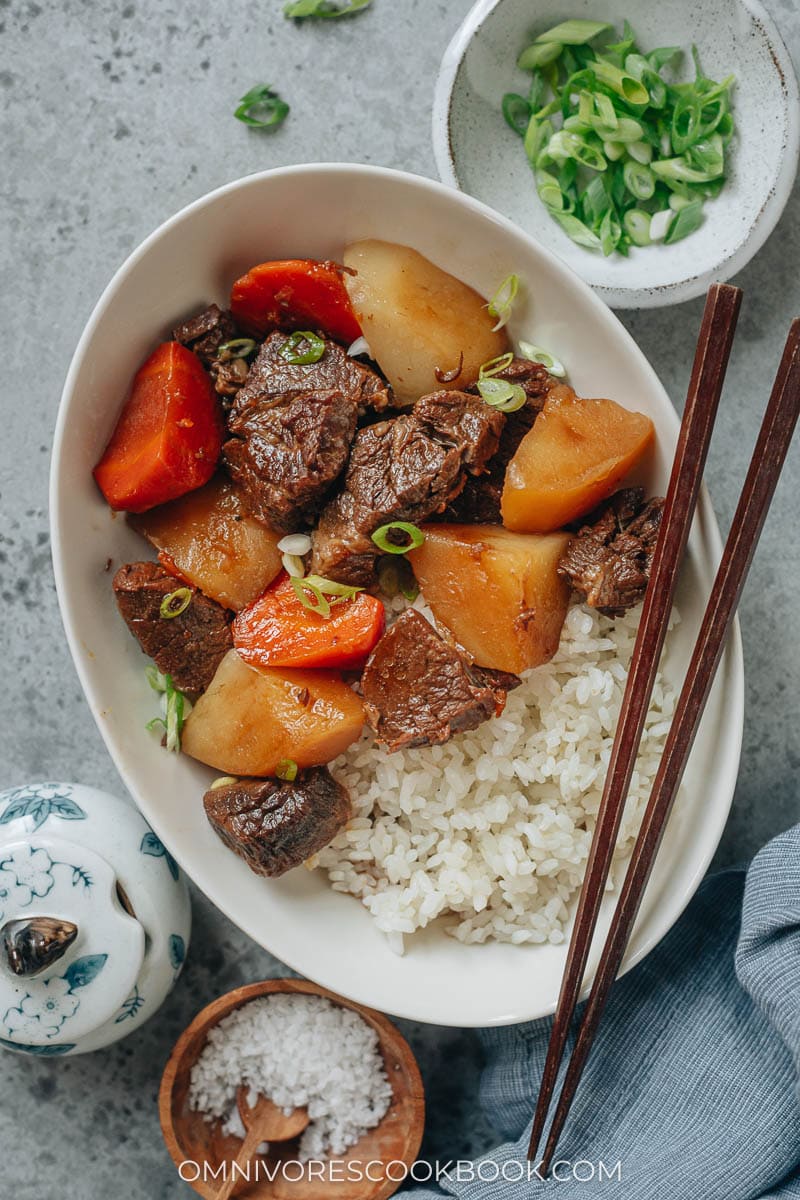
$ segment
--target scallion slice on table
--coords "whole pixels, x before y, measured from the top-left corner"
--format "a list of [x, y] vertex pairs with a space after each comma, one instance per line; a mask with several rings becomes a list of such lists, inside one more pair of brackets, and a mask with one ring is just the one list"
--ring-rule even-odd
[[363, 10], [371, 4], [372, 0], [345, 0], [341, 4], [332, 0], [292, 0], [284, 6], [284, 16], [298, 20], [309, 19], [334, 19], [354, 14]]
[[275, 129], [283, 123], [291, 109], [269, 83], [252, 87], [241, 99], [234, 113], [235, 118], [253, 128], [264, 129]]
[[[704, 201], [717, 195], [725, 181], [728, 149], [735, 128], [730, 108], [731, 74], [719, 82], [706, 77], [694, 47], [695, 80], [680, 83], [669, 75], [669, 67], [683, 54], [678, 47], [665, 47], [643, 52], [627, 20], [621, 37], [614, 41], [610, 26], [595, 21], [569, 20], [539, 35], [519, 56], [518, 66], [532, 74], [530, 88], [507, 93], [502, 102], [503, 117], [520, 138], [534, 174], [539, 199], [575, 243], [607, 255], [661, 240], [669, 244], [689, 235], [702, 222]], [[510, 315], [502, 288], [490, 303], [490, 312], [504, 325]]]

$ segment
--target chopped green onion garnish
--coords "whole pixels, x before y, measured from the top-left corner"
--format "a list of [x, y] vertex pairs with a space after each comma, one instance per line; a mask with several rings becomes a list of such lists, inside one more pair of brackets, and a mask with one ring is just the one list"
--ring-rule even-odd
[[[325, 341], [316, 334], [310, 331], [298, 331], [290, 335], [279, 351], [282, 358], [287, 362], [293, 365], [308, 365], [318, 362], [325, 353]], [[307, 345], [305, 350], [299, 349], [303, 344]]]
[[527, 70], [546, 67], [560, 56], [563, 50], [563, 44], [555, 42], [540, 42], [529, 46], [519, 57], [517, 65], [522, 69]]
[[530, 121], [532, 110], [529, 101], [520, 95], [513, 93], [509, 93], [503, 96], [502, 105], [502, 112], [507, 123], [519, 136], [524, 137]]
[[292, 0], [284, 6], [284, 15], [290, 18], [301, 19], [332, 19], [354, 14], [368, 7], [373, 0], [346, 0], [342, 3], [336, 3], [332, 0]]
[[651, 223], [650, 214], [639, 209], [628, 209], [623, 218], [624, 227], [632, 243], [638, 246], [645, 246], [651, 243], [650, 229]]
[[281, 557], [281, 561], [284, 569], [289, 576], [293, 578], [302, 578], [305, 573], [305, 565], [301, 557], [287, 553], [284, 553]]
[[166, 749], [172, 752], [180, 752], [180, 737], [184, 720], [185, 698], [182, 692], [175, 688], [170, 675], [161, 673], [155, 665], [151, 664], [144, 670], [151, 687], [162, 695], [163, 717], [157, 717], [147, 723], [146, 728], [150, 730], [161, 728], [166, 730]]
[[494, 378], [484, 378], [477, 381], [477, 388], [483, 400], [490, 405], [505, 413], [517, 411], [526, 404], [527, 398], [525, 391], [519, 384], [513, 384], [505, 380]]
[[676, 213], [667, 230], [664, 240], [666, 244], [671, 244], [682, 239], [695, 230], [701, 224], [703, 217], [703, 200], [696, 200], [684, 206]]
[[513, 352], [508, 352], [489, 360], [481, 365], [479, 371], [479, 379], [491, 377], [501, 373], [509, 367], [513, 361], [514, 357]]
[[225, 342], [219, 346], [217, 352], [217, 358], [226, 361], [233, 358], [247, 358], [256, 350], [257, 344], [255, 340], [250, 338], [238, 338]]
[[653, 196], [656, 184], [655, 177], [649, 167], [633, 160], [628, 160], [623, 167], [623, 179], [628, 190], [637, 200], [646, 200]]
[[[533, 74], [527, 98], [524, 87], [503, 96], [502, 109], [505, 119], [522, 139], [525, 155], [533, 171], [537, 193], [552, 217], [575, 243], [598, 252], [628, 254], [631, 248], [664, 239], [668, 244], [688, 235], [700, 223], [702, 202], [717, 195], [725, 182], [727, 148], [734, 130], [730, 107], [731, 75], [716, 83], [704, 74], [696, 50], [692, 50], [697, 78], [680, 84], [661, 74], [681, 52], [673, 46], [644, 52], [627, 20], [621, 38], [590, 44], [610, 27], [595, 21], [566, 21], [540, 35], [520, 54], [517, 65]], [[508, 320], [508, 308], [498, 303], [502, 325]], [[673, 218], [687, 208], [690, 214], [679, 223]], [[673, 204], [671, 195], [682, 198]]]
[[390, 599], [402, 594], [408, 601], [413, 602], [419, 594], [419, 589], [408, 561], [400, 556], [392, 559], [384, 559], [379, 562], [378, 569], [378, 580], [381, 591]]
[[567, 370], [561, 362], [544, 349], [529, 342], [520, 340], [519, 345], [519, 351], [522, 356], [531, 361], [539, 363], [544, 366], [551, 375], [558, 378], [564, 378]]
[[347, 585], [315, 574], [305, 576], [305, 583], [316, 588], [326, 597], [335, 597], [334, 602], [351, 599], [364, 590], [364, 587]]
[[275, 771], [276, 777], [287, 782], [292, 782], [297, 778], [298, 772], [298, 765], [294, 760], [288, 759], [281, 759], [277, 765]]
[[166, 693], [169, 677], [162, 673], [154, 664], [150, 664], [145, 669], [145, 675], [150, 686], [153, 690], [159, 693]]
[[236, 118], [251, 127], [261, 129], [276, 128], [282, 124], [290, 110], [289, 106], [269, 84], [255, 86], [242, 97], [234, 113]]
[[190, 588], [186, 587], [181, 587], [170, 593], [164, 597], [161, 603], [159, 613], [160, 617], [164, 619], [170, 619], [178, 616], [186, 610], [191, 602], [192, 596], [192, 592]]
[[[371, 540], [382, 552], [390, 554], [403, 554], [422, 545], [425, 540], [425, 534], [414, 524], [402, 521], [393, 521], [378, 528], [371, 536]], [[395, 540], [396, 535], [404, 535], [407, 540], [404, 545]]]
[[563, 22], [540, 35], [536, 38], [536, 42], [556, 42], [565, 45], [582, 45], [587, 43], [603, 32], [611, 28], [610, 24], [578, 19], [572, 19]]
[[519, 287], [519, 277], [515, 274], [510, 274], [502, 282], [487, 304], [488, 313], [497, 320], [492, 332], [495, 332], [504, 327], [510, 318], [513, 306]]
[[305, 608], [322, 617], [326, 618], [330, 616], [331, 608], [330, 604], [320, 589], [306, 579], [291, 577], [291, 583], [297, 597]]

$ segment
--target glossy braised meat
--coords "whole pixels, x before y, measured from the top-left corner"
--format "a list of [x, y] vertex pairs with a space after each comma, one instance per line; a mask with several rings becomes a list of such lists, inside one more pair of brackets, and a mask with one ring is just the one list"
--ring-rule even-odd
[[291, 364], [280, 354], [289, 339], [284, 332], [274, 332], [266, 338], [250, 368], [246, 386], [239, 391], [234, 406], [236, 413], [241, 415], [248, 409], [270, 404], [285, 393], [337, 390], [362, 412], [368, 409], [381, 411], [391, 403], [391, 388], [373, 369], [349, 356], [338, 343], [324, 338], [326, 348], [318, 361], [307, 364]]
[[506, 418], [478, 398], [460, 391], [440, 391], [419, 399], [412, 412], [361, 429], [356, 436], [342, 490], [326, 506], [313, 537], [312, 571], [329, 578], [359, 585], [372, 583], [378, 550], [370, 535], [383, 524], [398, 520], [418, 523], [441, 511], [460, 493], [469, 474], [480, 474], [497, 448]]
[[232, 435], [223, 446], [223, 459], [230, 474], [242, 490], [248, 509], [254, 516], [280, 531], [294, 531], [313, 521], [333, 485], [345, 468], [356, 427], [357, 409], [353, 401], [337, 389], [285, 393], [271, 402], [240, 407], [237, 401], [229, 417], [229, 429]]
[[170, 675], [176, 688], [194, 698], [206, 689], [223, 657], [232, 646], [230, 613], [192, 587], [190, 604], [180, 615], [165, 618], [160, 615], [161, 603], [171, 593], [185, 585], [154, 562], [146, 561], [124, 565], [115, 574], [112, 585], [120, 613], [146, 655], [153, 659], [161, 672]]
[[207, 368], [216, 361], [220, 345], [238, 337], [239, 333], [235, 322], [230, 312], [221, 309], [215, 304], [211, 304], [193, 317], [182, 323], [173, 330], [173, 338], [194, 352]]
[[230, 438], [224, 446], [224, 460], [232, 477], [243, 487], [252, 514], [281, 531], [292, 531], [312, 522], [323, 505], [333, 485], [346, 466], [359, 414], [369, 407], [384, 408], [390, 397], [388, 386], [373, 370], [349, 357], [337, 343], [327, 340], [322, 358], [311, 364], [291, 364], [280, 354], [289, 339], [285, 333], [276, 332], [267, 337], [249, 371], [246, 384], [236, 393], [228, 419]]
[[391, 752], [407, 746], [442, 743], [458, 732], [472, 729], [503, 710], [508, 692], [521, 683], [516, 675], [473, 665], [459, 649], [445, 641], [427, 620], [413, 609], [407, 609], [383, 636], [367, 662], [361, 679], [367, 719], [377, 738]]
[[277, 779], [244, 779], [209, 790], [204, 795], [204, 806], [209, 821], [222, 841], [243, 859], [255, 873], [276, 877], [299, 865], [325, 846], [348, 820], [351, 812], [350, 798], [345, 788], [336, 782], [326, 767], [314, 767], [301, 772], [293, 782], [283, 782]]
[[[502, 524], [501, 499], [507, 467], [524, 437], [532, 427], [553, 387], [564, 386], [540, 364], [521, 358], [514, 358], [507, 368], [492, 377], [521, 385], [526, 392], [527, 402], [522, 408], [507, 414], [498, 449], [489, 462], [485, 474], [468, 477], [464, 489], [447, 507], [438, 519], [453, 523], [482, 524]], [[466, 390], [477, 394], [477, 386], [473, 386]]]
[[646, 590], [664, 505], [663, 498], [654, 498], [645, 504], [643, 488], [632, 488], [619, 491], [590, 517], [567, 548], [558, 568], [559, 575], [569, 581], [575, 590], [581, 593], [589, 605], [610, 616], [620, 615], [641, 601]]

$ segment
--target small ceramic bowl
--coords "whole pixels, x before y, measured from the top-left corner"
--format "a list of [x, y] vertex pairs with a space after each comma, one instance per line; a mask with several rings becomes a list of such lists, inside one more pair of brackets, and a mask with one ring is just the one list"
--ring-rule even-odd
[[[629, 0], [622, 8], [598, 7], [596, 0], [575, 0], [569, 5], [552, 0], [478, 0], [445, 52], [437, 82], [433, 115], [433, 142], [440, 178], [501, 211], [564, 260], [612, 307], [637, 308], [680, 302], [703, 294], [711, 282], [728, 280], [761, 248], [782, 213], [797, 171], [800, 136], [800, 101], [791, 59], [775, 25], [757, 0], [661, 0]], [[713, 78], [736, 75], [733, 103], [736, 130], [728, 179], [718, 198], [706, 204], [706, 217], [700, 229], [676, 244], [633, 248], [628, 259], [616, 254], [607, 258], [574, 244], [541, 205], [519, 137], [507, 126], [499, 109], [504, 92], [526, 92], [531, 78], [515, 66], [518, 54], [536, 35], [568, 17], [608, 20], [621, 30], [623, 16], [628, 18], [644, 50], [671, 44], [685, 48], [684, 69], [691, 78], [690, 46], [697, 45], [704, 70]]]
[[[297, 1141], [287, 1142], [283, 1160], [291, 1160], [291, 1171], [281, 1172], [281, 1157], [269, 1156], [271, 1170], [247, 1185], [246, 1195], [252, 1200], [319, 1200], [384, 1200], [398, 1190], [404, 1180], [401, 1166], [409, 1169], [415, 1161], [422, 1139], [425, 1111], [422, 1079], [412, 1051], [395, 1026], [384, 1015], [345, 999], [310, 982], [292, 978], [268, 980], [239, 988], [217, 999], [200, 1012], [176, 1043], [163, 1075], [159, 1099], [161, 1125], [166, 1144], [182, 1178], [207, 1200], [212, 1200], [221, 1188], [221, 1165], [234, 1161], [240, 1148], [239, 1139], [223, 1133], [219, 1122], [212, 1123], [202, 1114], [189, 1108], [188, 1097], [191, 1071], [205, 1044], [210, 1029], [230, 1013], [255, 999], [280, 993], [321, 996], [354, 1011], [376, 1031], [387, 1076], [393, 1088], [393, 1099], [382, 1121], [336, 1160], [337, 1169], [330, 1179], [295, 1177]], [[353, 1179], [358, 1171], [375, 1178]], [[386, 1173], [377, 1164], [390, 1165]]]

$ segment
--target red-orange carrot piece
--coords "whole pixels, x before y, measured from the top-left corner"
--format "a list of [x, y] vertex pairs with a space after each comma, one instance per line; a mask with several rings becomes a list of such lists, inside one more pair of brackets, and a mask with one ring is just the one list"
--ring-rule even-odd
[[205, 485], [213, 474], [222, 447], [223, 419], [220, 405], [210, 380], [198, 358], [176, 341], [160, 345], [137, 372], [132, 388], [107, 447], [93, 472], [95, 480], [112, 508], [140, 513]]
[[323, 332], [346, 345], [361, 337], [361, 329], [353, 312], [347, 290], [342, 279], [342, 269], [337, 263], [309, 260], [285, 260], [263, 263], [254, 267], [234, 283], [231, 295], [231, 310], [238, 323], [249, 332], [260, 335], [275, 329], [290, 331], [306, 329]]
[[383, 605], [376, 597], [363, 593], [333, 604], [328, 617], [321, 616], [305, 607], [297, 595], [288, 576], [284, 574], [257, 600], [239, 613], [233, 624], [234, 647], [244, 661], [256, 667], [274, 667], [355, 669], [362, 666], [384, 631], [385, 617]]

